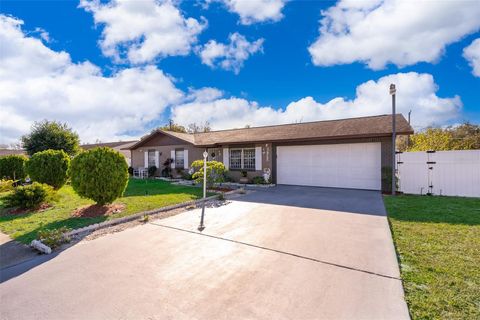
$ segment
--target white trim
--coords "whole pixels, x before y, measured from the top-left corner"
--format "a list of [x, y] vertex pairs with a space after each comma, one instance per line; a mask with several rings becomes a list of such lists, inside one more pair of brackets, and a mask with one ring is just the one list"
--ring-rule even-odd
[[144, 167], [147, 168], [148, 168], [148, 151], [145, 151], [144, 154]]
[[255, 170], [262, 170], [262, 147], [255, 147]]
[[184, 149], [184, 169], [188, 169], [189, 165], [188, 158], [188, 150], [186, 149]]
[[227, 148], [223, 148], [223, 163], [227, 171], [228, 169], [229, 171], [229, 149]]
[[159, 167], [159, 152], [157, 149], [155, 152], [155, 165], [158, 170]]
[[171, 168], [174, 169], [175, 167], [175, 150], [171, 150], [171, 159], [173, 160], [171, 164]]

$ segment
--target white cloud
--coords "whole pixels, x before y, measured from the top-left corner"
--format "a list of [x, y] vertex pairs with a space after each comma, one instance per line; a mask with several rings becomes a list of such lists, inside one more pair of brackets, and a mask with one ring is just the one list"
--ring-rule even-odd
[[229, 34], [229, 43], [227, 44], [219, 43], [213, 40], [208, 41], [204, 46], [198, 48], [198, 53], [203, 63], [211, 67], [220, 67], [223, 69], [232, 71], [236, 74], [238, 74], [244, 63], [249, 57], [257, 52], [263, 52], [263, 45], [264, 39], [262, 38], [252, 42], [250, 42], [242, 35], [238, 33]]
[[473, 70], [472, 71], [473, 75], [477, 77], [480, 77], [480, 38], [479, 38], [475, 40], [468, 46], [463, 50], [463, 55], [467, 60], [471, 66]]
[[144, 0], [140, 1], [124, 0], [113, 0], [106, 4], [102, 4], [97, 0], [80, 0], [80, 6], [93, 14], [95, 23], [104, 25], [100, 46], [104, 55], [112, 58], [117, 62], [122, 62], [126, 59], [130, 62], [136, 64], [150, 62], [158, 58], [179, 55], [187, 55], [197, 40], [197, 36], [206, 26], [206, 20], [199, 21], [193, 18], [185, 18], [177, 7], [170, 0]]
[[285, 5], [286, 0], [207, 0], [207, 3], [216, 1], [223, 2], [230, 12], [234, 12], [240, 16], [240, 22], [245, 25], [261, 22], [275, 22], [281, 20], [283, 17], [282, 10]]
[[21, 29], [22, 21], [15, 18], [0, 15], [0, 43], [2, 43], [0, 54], [0, 143], [4, 144], [16, 141], [22, 135], [28, 132], [33, 121], [39, 121], [45, 119], [67, 122], [78, 132], [83, 141], [125, 139], [131, 137], [124, 132], [132, 130], [146, 131], [148, 123], [159, 118], [169, 105], [183, 99], [183, 93], [176, 88], [172, 80], [160, 70], [153, 66], [124, 69], [108, 77], [104, 76], [98, 67], [88, 62], [80, 63], [73, 63], [68, 53], [54, 51], [45, 46], [41, 40], [26, 35]]
[[397, 87], [397, 112], [405, 114], [412, 108], [412, 124], [417, 128], [435, 124], [444, 124], [450, 121], [457, 119], [460, 114], [462, 103], [458, 96], [446, 98], [442, 98], [435, 95], [438, 89], [431, 74], [420, 74], [412, 72], [394, 74], [360, 84], [356, 89], [356, 97], [352, 100], [347, 100], [339, 97], [324, 103], [318, 102], [310, 96], [291, 103], [284, 110], [259, 106], [258, 103], [235, 97], [225, 98], [216, 98], [209, 101], [195, 101], [172, 107], [172, 118], [177, 122], [184, 125], [195, 122], [200, 123], [207, 121], [216, 129], [240, 128], [246, 125], [264, 125], [324, 120], [391, 113], [391, 98], [388, 92], [389, 84], [394, 82]]
[[313, 63], [319, 66], [327, 66], [357, 62], [366, 63], [370, 69], [380, 69], [391, 63], [401, 67], [415, 64], [419, 62], [436, 62], [442, 55], [447, 45], [460, 40], [463, 37], [480, 29], [480, 6], [478, 1], [418, 1], [384, 0], [357, 1], [353, 0], [341, 0], [337, 4], [322, 12], [323, 18], [320, 22], [320, 35], [309, 48]]

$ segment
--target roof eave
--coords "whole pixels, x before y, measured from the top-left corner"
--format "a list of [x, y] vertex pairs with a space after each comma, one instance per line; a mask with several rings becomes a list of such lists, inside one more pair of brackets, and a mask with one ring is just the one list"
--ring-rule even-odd
[[[347, 135], [336, 136], [320, 137], [301, 138], [287, 139], [276, 139], [274, 140], [270, 139], [245, 141], [227, 142], [217, 142], [209, 144], [193, 144], [197, 147], [201, 148], [214, 147], [218, 147], [222, 145], [240, 145], [244, 144], [267, 143], [269, 142], [274, 143], [294, 142], [301, 141], [320, 141], [324, 140], [347, 139], [375, 138], [384, 137], [391, 137], [393, 133], [381, 133], [377, 134], [369, 134]], [[414, 133], [413, 129], [406, 131], [397, 131], [395, 135], [409, 135]]]

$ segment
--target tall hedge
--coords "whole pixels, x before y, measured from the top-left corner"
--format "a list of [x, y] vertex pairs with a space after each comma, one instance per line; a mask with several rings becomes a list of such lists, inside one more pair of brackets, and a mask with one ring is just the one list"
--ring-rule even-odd
[[68, 178], [68, 171], [70, 163], [70, 157], [62, 150], [45, 150], [34, 154], [26, 163], [26, 171], [32, 180], [52, 186], [55, 189], [59, 189], [64, 185]]
[[9, 155], [0, 157], [0, 179], [6, 178], [7, 179], [23, 179], [26, 177], [25, 166], [25, 162], [27, 161], [27, 157], [23, 155]]
[[112, 202], [117, 198], [122, 196], [128, 181], [128, 166], [123, 155], [113, 149], [106, 147], [100, 147], [80, 153], [72, 160], [70, 168], [70, 174], [72, 186], [79, 196], [89, 198], [101, 205], [107, 204]]

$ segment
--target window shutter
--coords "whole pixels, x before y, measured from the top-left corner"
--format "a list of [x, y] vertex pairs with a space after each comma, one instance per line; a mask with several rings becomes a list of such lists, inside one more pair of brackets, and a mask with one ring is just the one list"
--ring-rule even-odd
[[184, 169], [188, 169], [189, 168], [188, 155], [188, 150], [186, 149], [184, 149]]
[[229, 149], [227, 148], [223, 148], [223, 163], [227, 171], [229, 168]]
[[171, 159], [173, 159], [173, 162], [171, 164], [171, 168], [175, 168], [175, 150], [171, 150]]
[[159, 152], [157, 149], [155, 152], [155, 165], [157, 168], [158, 169], [160, 165], [159, 164]]
[[148, 168], [148, 151], [145, 151], [144, 154], [144, 167], [147, 168]]
[[262, 170], [262, 152], [261, 147], [256, 147], [255, 150], [255, 170]]

